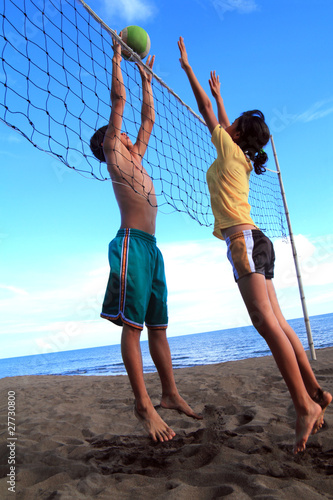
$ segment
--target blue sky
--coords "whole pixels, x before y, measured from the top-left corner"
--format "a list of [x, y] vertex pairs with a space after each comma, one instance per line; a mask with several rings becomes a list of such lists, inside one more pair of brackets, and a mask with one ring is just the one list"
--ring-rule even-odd
[[[264, 112], [275, 141], [300, 261], [309, 315], [332, 313], [333, 293], [333, 169], [330, 144], [333, 127], [332, 57], [333, 41], [330, 35], [333, 6], [329, 0], [269, 2], [262, 0], [132, 1], [90, 0], [90, 7], [112, 28], [118, 31], [131, 23], [145, 27], [151, 38], [151, 53], [156, 55], [155, 72], [190, 106], [197, 111], [187, 80], [179, 65], [178, 36], [184, 37], [191, 63], [199, 79], [209, 93], [209, 72], [215, 68], [222, 80], [222, 93], [230, 119], [234, 119], [244, 110], [258, 108]], [[19, 134], [0, 122], [1, 179], [0, 186], [0, 317], [1, 357], [11, 357], [120, 343], [121, 329], [98, 317], [108, 276], [107, 246], [119, 227], [120, 219], [110, 183], [84, 178], [47, 154], [38, 150]], [[169, 292], [169, 335], [179, 335], [248, 325], [249, 321], [226, 257], [225, 244], [212, 236], [212, 229], [201, 226], [184, 214], [162, 212], [158, 216], [156, 237], [164, 255]], [[286, 318], [302, 317], [302, 312], [290, 245], [276, 240], [277, 263], [275, 285]], [[267, 147], [273, 169], [272, 151]]]

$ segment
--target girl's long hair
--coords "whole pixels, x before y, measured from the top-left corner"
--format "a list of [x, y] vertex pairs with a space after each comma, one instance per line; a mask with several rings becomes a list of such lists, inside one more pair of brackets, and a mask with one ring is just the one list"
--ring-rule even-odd
[[270, 136], [270, 130], [265, 122], [265, 118], [262, 112], [258, 110], [245, 111], [238, 119], [237, 126], [237, 131], [240, 132], [240, 139], [236, 142], [242, 150], [250, 159], [253, 163], [254, 171], [259, 175], [265, 172], [266, 170], [264, 166], [268, 159], [266, 152], [262, 148], [268, 143]]

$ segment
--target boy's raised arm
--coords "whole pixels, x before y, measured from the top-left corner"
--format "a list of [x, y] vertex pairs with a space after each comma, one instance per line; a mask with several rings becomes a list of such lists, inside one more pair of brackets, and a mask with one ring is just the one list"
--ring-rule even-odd
[[121, 62], [122, 58], [121, 53], [121, 47], [118, 41], [114, 38], [113, 44], [112, 73], [111, 96], [111, 112], [107, 131], [106, 132], [104, 140], [104, 151], [107, 146], [108, 141], [115, 137], [120, 137], [124, 110], [126, 99], [126, 93], [121, 68]]
[[[141, 120], [141, 125], [138, 133], [137, 140], [134, 146], [137, 153], [142, 157], [143, 157], [147, 148], [150, 137], [155, 121], [155, 114], [153, 93], [151, 84], [152, 80], [152, 74], [141, 65], [137, 64], [138, 69], [139, 69], [142, 81], [142, 97]], [[146, 65], [152, 70], [156, 56], [149, 56], [147, 60]]]

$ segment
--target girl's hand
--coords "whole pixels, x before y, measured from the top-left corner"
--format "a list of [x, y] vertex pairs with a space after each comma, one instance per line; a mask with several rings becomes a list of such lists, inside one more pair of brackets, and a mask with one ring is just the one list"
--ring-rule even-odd
[[180, 49], [180, 54], [181, 56], [179, 60], [182, 68], [185, 70], [189, 65], [188, 58], [185, 46], [184, 41], [182, 37], [180, 37], [178, 43], [179, 51]]
[[214, 71], [210, 73], [211, 77], [209, 80], [209, 83], [211, 91], [212, 94], [215, 99], [220, 96], [220, 83], [218, 74], [216, 77], [216, 72]]

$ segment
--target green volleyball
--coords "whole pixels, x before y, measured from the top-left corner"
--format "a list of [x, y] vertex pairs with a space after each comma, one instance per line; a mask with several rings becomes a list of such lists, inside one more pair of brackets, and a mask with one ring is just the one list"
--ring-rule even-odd
[[[150, 50], [150, 39], [148, 33], [142, 28], [138, 26], [133, 25], [127, 27], [122, 30], [122, 40], [143, 60], [148, 54]], [[125, 59], [131, 59], [131, 53], [122, 48], [122, 54]]]

